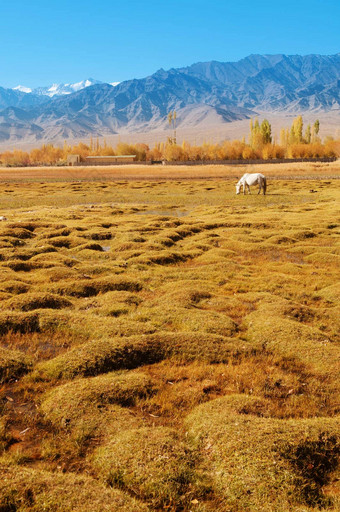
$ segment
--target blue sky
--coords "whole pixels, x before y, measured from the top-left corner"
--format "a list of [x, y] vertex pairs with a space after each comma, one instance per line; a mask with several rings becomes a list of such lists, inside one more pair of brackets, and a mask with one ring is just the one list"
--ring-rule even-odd
[[340, 0], [283, 0], [279, 1], [177, 0], [163, 1], [111, 0], [57, 0], [53, 3], [49, 0], [0, 0], [0, 86], [13, 87], [19, 84], [34, 87], [53, 83], [76, 82], [89, 77], [110, 82], [143, 77], [153, 73], [161, 67], [165, 69], [184, 66], [200, 61], [236, 61], [252, 53], [267, 54], [283, 53], [304, 55], [309, 53], [332, 54], [340, 52]]

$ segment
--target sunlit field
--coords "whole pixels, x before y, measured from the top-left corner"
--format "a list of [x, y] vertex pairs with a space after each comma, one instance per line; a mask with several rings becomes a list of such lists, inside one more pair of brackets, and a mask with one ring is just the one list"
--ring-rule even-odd
[[[0, 178], [0, 334], [0, 511], [180, 512], [310, 512], [322, 509], [335, 512], [340, 509], [339, 467], [340, 269], [340, 165], [333, 163], [253, 166], [152, 167], [0, 169]], [[261, 170], [269, 177], [267, 195], [235, 195], [236, 176]]]

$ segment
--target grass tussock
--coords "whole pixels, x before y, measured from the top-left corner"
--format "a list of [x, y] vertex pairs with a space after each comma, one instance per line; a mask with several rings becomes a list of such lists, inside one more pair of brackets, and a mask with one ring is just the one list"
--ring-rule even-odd
[[1, 230], [0, 233], [0, 237], [10, 237], [17, 238], [21, 240], [29, 239], [33, 237], [33, 233], [29, 230], [24, 228], [25, 227], [7, 227], [7, 229]]
[[160, 360], [164, 357], [164, 348], [160, 345], [159, 340], [141, 339], [134, 340], [117, 338], [112, 340], [104, 340], [92, 341], [70, 350], [65, 354], [37, 366], [34, 376], [35, 378], [52, 379], [58, 379], [62, 378], [71, 379], [77, 376], [94, 376], [99, 374], [122, 369], [132, 369], [147, 364], [153, 363]]
[[340, 294], [340, 283], [336, 283], [319, 290], [318, 289], [317, 295], [321, 297], [327, 301], [332, 303], [339, 304]]
[[6, 266], [12, 270], [16, 272], [30, 272], [30, 271], [35, 269], [36, 267], [33, 261], [23, 261], [19, 259], [13, 259], [13, 260], [6, 262]]
[[35, 313], [18, 313], [7, 311], [2, 311], [0, 314], [0, 334], [3, 335], [9, 332], [18, 333], [28, 333], [37, 332], [40, 330], [39, 321], [39, 316]]
[[154, 388], [152, 382], [148, 376], [141, 372], [133, 372], [129, 373], [111, 373], [85, 379], [79, 379], [57, 387], [48, 392], [42, 399], [41, 409], [46, 418], [59, 426], [66, 422], [70, 424], [73, 417], [79, 418], [84, 412], [90, 408], [95, 408], [98, 410], [109, 404], [115, 404], [123, 407], [127, 407], [135, 405], [138, 399], [146, 397], [154, 393]]
[[27, 373], [31, 370], [32, 366], [32, 361], [24, 354], [16, 350], [12, 350], [0, 347], [0, 383], [6, 382], [12, 379], [16, 379]]
[[37, 269], [46, 269], [53, 268], [58, 265], [61, 266], [63, 265], [67, 267], [73, 267], [77, 262], [75, 259], [58, 253], [50, 253], [48, 254], [39, 254], [31, 258], [30, 263]]
[[289, 358], [295, 358], [299, 360], [314, 371], [319, 373], [335, 375], [340, 363], [340, 356], [338, 348], [323, 332], [316, 328], [290, 319], [280, 317], [279, 314], [268, 314], [267, 307], [262, 305], [256, 312], [251, 313], [247, 316], [246, 321], [248, 326], [247, 335], [252, 345], [256, 349], [262, 348]]
[[199, 333], [158, 333], [149, 335], [135, 336], [105, 340], [91, 341], [70, 350], [66, 353], [53, 359], [40, 364], [34, 373], [34, 378], [53, 379], [67, 378], [71, 379], [77, 376], [92, 376], [116, 370], [131, 369], [158, 362], [171, 356], [178, 360], [188, 362], [196, 360], [204, 360], [210, 363], [228, 362], [229, 360], [236, 359], [248, 350], [247, 345], [218, 335]]
[[100, 293], [104, 293], [112, 291], [124, 291], [137, 292], [142, 289], [142, 285], [139, 281], [121, 276], [112, 276], [112, 277], [100, 279], [87, 280], [79, 280], [75, 282], [66, 283], [64, 286], [59, 285], [59, 286], [55, 288], [55, 293], [62, 295], [67, 295], [73, 297], [91, 297], [99, 294]]
[[8, 309], [16, 309], [21, 311], [26, 312], [38, 309], [61, 309], [72, 306], [72, 303], [67, 299], [63, 297], [49, 293], [39, 293], [27, 293], [24, 295], [17, 296], [7, 301], [6, 305]]
[[147, 512], [147, 507], [121, 491], [107, 487], [88, 476], [80, 476], [70, 473], [51, 472], [42, 470], [22, 467], [18, 470], [15, 465], [1, 463], [0, 467], [2, 476], [0, 484], [0, 509], [4, 512], [16, 511], [21, 512], [32, 510], [47, 510], [57, 512], [82, 512], [87, 509], [93, 512], [112, 511], [123, 512], [127, 510], [134, 512]]
[[323, 494], [324, 486], [332, 481], [338, 463], [339, 449], [339, 437], [338, 418], [323, 418], [303, 420], [279, 420], [261, 417], [264, 406], [263, 402], [255, 397], [235, 395], [212, 401], [197, 408], [186, 420], [192, 442], [201, 452], [204, 460], [214, 475], [214, 486], [223, 496], [226, 506], [233, 510], [261, 510], [266, 511], [301, 510], [301, 505], [305, 506], [304, 510], [313, 510], [321, 506], [336, 506], [333, 500]]
[[29, 291], [29, 285], [21, 281], [12, 280], [1, 284], [0, 292], [1, 291], [10, 293], [14, 295], [21, 294], [25, 293]]
[[197, 478], [194, 472], [193, 456], [173, 430], [163, 427], [146, 428], [148, 427], [123, 432], [114, 437], [110, 442], [97, 450], [92, 458], [94, 467], [104, 482], [111, 486], [119, 488], [133, 494], [137, 497], [144, 500], [154, 509], [167, 509], [173, 502], [186, 511], [194, 493], [193, 483]]

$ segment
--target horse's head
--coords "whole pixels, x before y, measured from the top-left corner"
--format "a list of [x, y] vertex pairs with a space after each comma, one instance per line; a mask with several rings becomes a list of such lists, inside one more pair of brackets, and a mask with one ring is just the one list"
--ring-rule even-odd
[[236, 194], [239, 194], [240, 193], [240, 189], [241, 185], [242, 184], [238, 183], [236, 185]]

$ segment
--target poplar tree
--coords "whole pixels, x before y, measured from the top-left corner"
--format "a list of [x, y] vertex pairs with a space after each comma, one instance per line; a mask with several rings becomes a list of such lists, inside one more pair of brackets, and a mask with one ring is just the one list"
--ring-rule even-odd
[[286, 129], [282, 128], [280, 131], [280, 145], [282, 146], [286, 146], [287, 144], [287, 134]]
[[303, 121], [302, 116], [298, 116], [293, 122], [293, 126], [294, 132], [295, 142], [299, 143], [303, 142], [302, 141]]
[[271, 131], [271, 126], [268, 120], [266, 119], [264, 119], [261, 124], [260, 131], [262, 138], [262, 143], [265, 144], [269, 144], [272, 142]]

